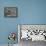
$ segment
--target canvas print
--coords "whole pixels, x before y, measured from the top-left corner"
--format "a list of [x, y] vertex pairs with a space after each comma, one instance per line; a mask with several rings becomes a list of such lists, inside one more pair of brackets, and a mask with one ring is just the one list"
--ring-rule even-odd
[[5, 7], [4, 10], [4, 16], [7, 17], [17, 17], [17, 7]]

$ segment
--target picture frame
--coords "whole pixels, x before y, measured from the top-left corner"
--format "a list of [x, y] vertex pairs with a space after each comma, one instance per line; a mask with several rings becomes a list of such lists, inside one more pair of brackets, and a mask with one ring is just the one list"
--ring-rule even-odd
[[7, 17], [17, 17], [18, 15], [18, 8], [16, 7], [4, 7], [4, 16]]

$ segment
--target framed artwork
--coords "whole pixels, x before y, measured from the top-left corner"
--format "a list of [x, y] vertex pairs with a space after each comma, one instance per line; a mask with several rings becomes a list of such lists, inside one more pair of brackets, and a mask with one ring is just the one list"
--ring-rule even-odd
[[17, 17], [18, 15], [18, 11], [17, 7], [5, 7], [4, 10], [4, 16], [7, 17]]

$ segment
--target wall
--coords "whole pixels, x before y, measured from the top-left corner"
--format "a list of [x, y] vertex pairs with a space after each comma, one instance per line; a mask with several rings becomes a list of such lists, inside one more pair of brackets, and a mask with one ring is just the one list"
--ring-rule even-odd
[[[9, 42], [8, 41], [7, 37], [10, 31], [11, 32], [17, 32], [18, 31], [17, 28], [17, 24], [46, 24], [46, 0], [0, 0], [0, 44], [4, 44]], [[7, 7], [6, 6], [8, 7], [12, 6], [10, 7], [15, 7], [13, 6], [18, 7], [18, 18], [5, 18], [4, 15], [4, 7]]]

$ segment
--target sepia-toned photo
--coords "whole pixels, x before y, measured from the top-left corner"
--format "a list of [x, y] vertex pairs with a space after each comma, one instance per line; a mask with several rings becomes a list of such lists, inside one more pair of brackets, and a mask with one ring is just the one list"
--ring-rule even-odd
[[17, 7], [5, 7], [4, 10], [4, 16], [11, 17], [17, 17]]

